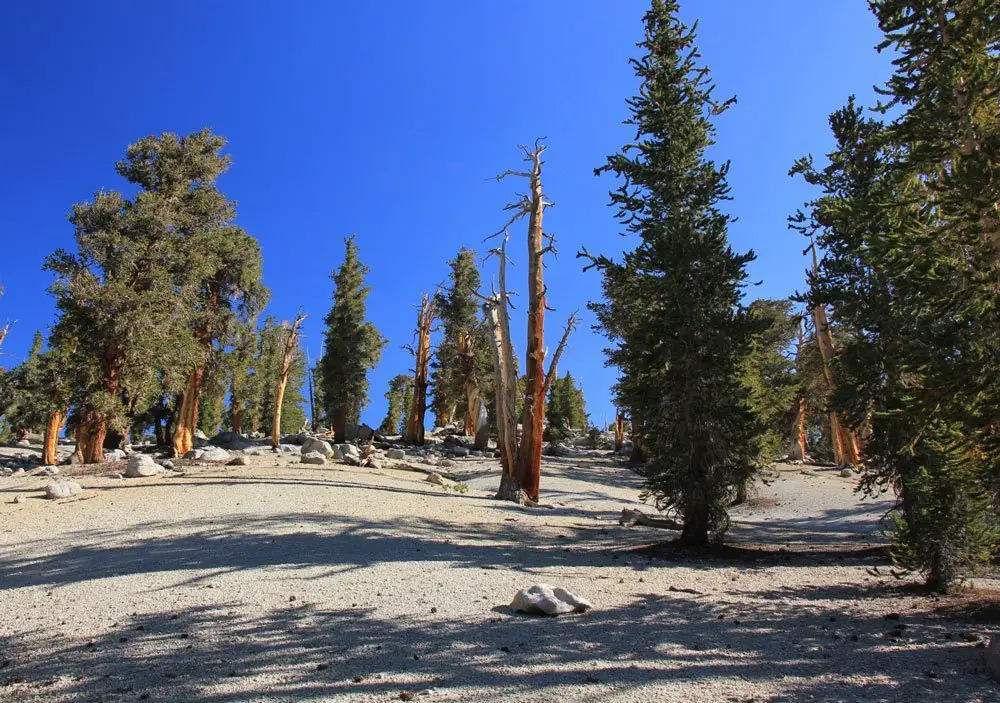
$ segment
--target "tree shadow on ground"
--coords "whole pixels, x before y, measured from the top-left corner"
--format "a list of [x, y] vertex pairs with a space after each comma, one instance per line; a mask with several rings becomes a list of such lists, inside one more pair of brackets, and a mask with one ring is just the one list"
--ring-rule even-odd
[[[435, 616], [416, 614], [383, 618], [375, 608], [330, 609], [318, 604], [291, 602], [257, 616], [242, 615], [224, 605], [147, 613], [105, 628], [101, 635], [76, 638], [55, 631], [14, 636], [0, 636], [0, 699], [24, 701], [76, 696], [87, 700], [148, 699], [231, 703], [248, 700], [303, 701], [369, 697], [384, 700], [431, 687], [451, 700], [480, 701], [560, 700], [564, 701], [637, 700], [797, 702], [995, 700], [995, 687], [982, 673], [982, 652], [972, 643], [948, 638], [957, 624], [938, 615], [905, 615], [900, 619], [850, 614], [847, 603], [825, 601], [831, 595], [815, 589], [767, 594], [752, 605], [709, 604], [690, 594], [640, 595], [625, 605], [557, 619], [518, 616], [501, 605], [474, 615]], [[962, 689], [961, 699], [949, 697]]]

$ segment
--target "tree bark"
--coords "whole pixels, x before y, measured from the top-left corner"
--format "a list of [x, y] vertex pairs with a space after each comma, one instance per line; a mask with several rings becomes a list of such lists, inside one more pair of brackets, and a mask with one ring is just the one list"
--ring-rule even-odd
[[624, 414], [620, 409], [616, 411], [615, 428], [614, 451], [617, 452], [622, 449], [624, 442], [625, 420]]
[[58, 436], [62, 429], [65, 422], [66, 412], [58, 410], [51, 413], [48, 419], [45, 431], [43, 447], [43, 455], [42, 460], [44, 464], [51, 465], [57, 463], [57, 456], [56, 452], [58, 443]]
[[417, 327], [417, 346], [414, 352], [415, 358], [413, 395], [407, 421], [405, 439], [418, 445], [423, 445], [425, 440], [425, 427], [427, 378], [428, 366], [430, 355], [430, 336], [435, 314], [435, 308], [433, 298], [424, 293], [418, 314]]
[[181, 397], [180, 407], [173, 435], [173, 452], [175, 457], [181, 457], [194, 448], [194, 434], [197, 426], [200, 390], [205, 370], [205, 363], [199, 363], [189, 376], [184, 390]]
[[537, 501], [539, 493], [545, 411], [544, 344], [544, 320], [546, 305], [543, 259], [544, 253], [543, 217], [546, 203], [543, 198], [541, 178], [541, 158], [542, 148], [536, 148], [531, 155], [529, 220], [527, 231], [528, 263], [528, 311], [525, 379], [527, 384], [522, 421], [522, 438], [518, 453], [519, 484], [530, 500]]
[[[833, 446], [835, 461], [838, 465], [860, 465], [861, 445], [856, 433], [844, 425], [837, 412], [831, 410], [830, 415], [831, 438]], [[834, 342], [825, 309], [821, 306], [816, 306], [812, 312], [816, 336], [822, 359], [824, 379], [831, 395], [836, 389], [836, 380], [832, 365], [832, 360], [835, 354]], [[815, 245], [812, 249], [814, 275], [818, 274], [818, 264]]]
[[495, 252], [499, 259], [498, 283], [499, 291], [486, 301], [484, 307], [493, 337], [494, 390], [497, 420], [498, 444], [502, 468], [502, 476], [497, 498], [524, 504], [527, 499], [518, 482], [517, 465], [516, 369], [510, 335], [506, 281], [506, 234], [501, 245]]
[[283, 352], [275, 398], [271, 437], [273, 449], [278, 449], [281, 436], [281, 413], [284, 394], [290, 372], [298, 334], [298, 328], [305, 317], [302, 313], [298, 313], [290, 329]]

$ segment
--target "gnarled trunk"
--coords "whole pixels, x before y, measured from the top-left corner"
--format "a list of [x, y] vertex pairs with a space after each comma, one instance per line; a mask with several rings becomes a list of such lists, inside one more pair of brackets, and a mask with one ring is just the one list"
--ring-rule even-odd
[[62, 429], [65, 422], [66, 412], [57, 410], [50, 414], [47, 422], [44, 436], [42, 460], [44, 464], [51, 465], [57, 463], [57, 456], [56, 452], [58, 443], [58, 436]]
[[414, 385], [410, 411], [408, 415], [405, 435], [405, 439], [418, 445], [424, 445], [425, 436], [426, 394], [428, 365], [430, 357], [430, 336], [435, 314], [434, 302], [428, 295], [424, 294], [422, 300], [417, 322], [417, 347], [413, 352], [415, 357], [414, 378]]
[[617, 452], [621, 450], [624, 442], [625, 420], [624, 414], [620, 409], [616, 412], [614, 440], [614, 451]]
[[205, 369], [205, 363], [199, 363], [189, 376], [182, 395], [173, 435], [173, 452], [175, 457], [181, 457], [194, 448], [194, 435], [197, 425], [200, 391]]
[[299, 312], [289, 331], [282, 357], [275, 397], [271, 437], [273, 450], [279, 448], [281, 434], [280, 430], [281, 422], [281, 414], [284, 394], [291, 369], [294, 351], [298, 335], [298, 329], [305, 316]]

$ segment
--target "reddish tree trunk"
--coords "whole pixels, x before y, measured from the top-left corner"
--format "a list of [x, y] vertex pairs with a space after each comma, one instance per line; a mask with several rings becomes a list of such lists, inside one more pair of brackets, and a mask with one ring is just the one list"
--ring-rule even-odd
[[615, 426], [615, 432], [614, 449], [616, 453], [622, 449], [624, 441], [625, 421], [624, 415], [619, 409], [616, 413]]
[[205, 367], [204, 363], [199, 363], [189, 376], [182, 396], [173, 436], [173, 451], [175, 456], [181, 457], [194, 448], [194, 435], [197, 425], [200, 390], [204, 376]]
[[414, 384], [413, 394], [410, 411], [408, 415], [405, 436], [405, 440], [421, 445], [425, 443], [425, 426], [427, 377], [428, 365], [430, 354], [430, 336], [435, 314], [433, 301], [428, 295], [424, 294], [418, 315], [417, 326], [417, 346], [415, 351]]
[[62, 429], [65, 422], [65, 412], [61, 411], [56, 411], [51, 413], [48, 419], [45, 431], [43, 447], [43, 455], [42, 460], [44, 464], [51, 465], [56, 463], [57, 459], [56, 453], [58, 441], [58, 436]]

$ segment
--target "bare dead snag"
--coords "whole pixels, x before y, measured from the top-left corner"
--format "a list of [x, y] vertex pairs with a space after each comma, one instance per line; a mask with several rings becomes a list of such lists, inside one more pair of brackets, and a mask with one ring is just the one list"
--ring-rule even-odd
[[[522, 147], [525, 162], [530, 165], [527, 171], [507, 171], [496, 177], [516, 176], [528, 179], [530, 193], [503, 208], [512, 214], [502, 231], [505, 245], [507, 227], [527, 214], [528, 284], [528, 315], [525, 372], [526, 387], [520, 444], [517, 448], [516, 472], [505, 472], [501, 485], [500, 497], [520, 499], [520, 492], [528, 502], [537, 503], [539, 493], [545, 410], [545, 394], [551, 379], [545, 375], [544, 320], [546, 306], [546, 288], [544, 282], [544, 255], [555, 251], [553, 237], [545, 233], [543, 226], [544, 210], [553, 204], [545, 199], [541, 178], [544, 148], [537, 139], [533, 148]], [[495, 336], [499, 334], [498, 349], [502, 356], [510, 347], [509, 319], [506, 315], [508, 297], [504, 282], [490, 310], [491, 315], [502, 312], [503, 316], [493, 322]], [[508, 375], [498, 395], [506, 395], [509, 388], [512, 397], [516, 381], [511, 352], [511, 364], [503, 371]], [[554, 359], [556, 363], [575, 322], [575, 314], [570, 320]], [[497, 252], [501, 258], [501, 269], [505, 263], [505, 246]], [[511, 480], [515, 478], [515, 486], [503, 485]]]
[[291, 368], [300, 326], [306, 317], [303, 313], [299, 312], [290, 327], [283, 352], [275, 396], [271, 437], [273, 450], [279, 448], [281, 433], [280, 429], [283, 399]]
[[50, 414], [46, 425], [43, 444], [43, 453], [42, 460], [44, 464], [51, 465], [57, 463], [57, 452], [58, 436], [64, 426], [66, 415], [65, 411], [57, 410]]
[[568, 320], [556, 351], [551, 360], [549, 369], [545, 377], [543, 392], [543, 396], [548, 394], [555, 379], [557, 374], [558, 363], [563, 353], [571, 333], [580, 320], [574, 311]]
[[418, 314], [416, 334], [417, 340], [417, 346], [415, 350], [411, 349], [415, 357], [413, 397], [409, 414], [407, 420], [405, 439], [418, 445], [423, 445], [425, 440], [425, 430], [426, 398], [428, 366], [430, 355], [430, 337], [436, 313], [434, 298], [424, 293]]
[[[830, 410], [831, 435], [835, 460], [838, 465], [860, 465], [861, 446], [857, 434], [843, 423], [837, 412]], [[815, 306], [812, 313], [816, 335], [822, 359], [824, 379], [831, 394], [836, 390], [836, 381], [832, 365], [835, 349], [833, 337], [824, 306]], [[813, 244], [812, 251], [814, 276], [818, 273], [817, 253]]]
[[9, 333], [12, 323], [8, 322], [0, 328], [0, 345], [2, 345], [6, 337]]
[[498, 282], [499, 290], [484, 301], [484, 308], [493, 338], [494, 389], [497, 420], [498, 444], [502, 468], [501, 485], [495, 497], [523, 504], [529, 502], [519, 484], [517, 473], [517, 457], [518, 453], [516, 403], [517, 376], [510, 331], [508, 307], [509, 301], [506, 286], [506, 245], [508, 237], [505, 231], [500, 246], [492, 252], [499, 259]]

